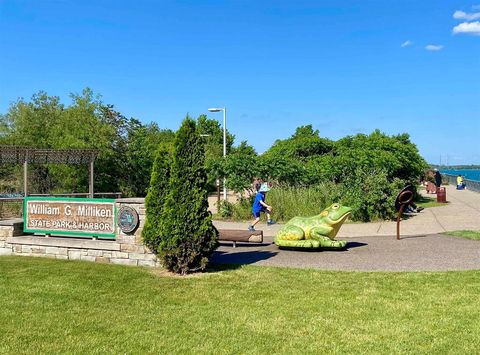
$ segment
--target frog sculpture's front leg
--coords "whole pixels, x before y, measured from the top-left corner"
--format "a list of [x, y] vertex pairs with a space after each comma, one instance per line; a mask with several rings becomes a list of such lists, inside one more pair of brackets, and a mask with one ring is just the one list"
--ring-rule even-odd
[[342, 249], [346, 247], [347, 241], [339, 241], [331, 239], [329, 235], [333, 228], [325, 226], [319, 226], [311, 229], [310, 232], [310, 238], [314, 239], [319, 241], [320, 247], [324, 248], [337, 249]]
[[304, 230], [300, 227], [293, 225], [289, 225], [287, 224], [279, 231], [275, 239], [275, 244], [280, 247], [303, 248], [312, 249], [316, 249], [320, 247], [320, 243], [318, 240], [310, 239], [306, 239]]

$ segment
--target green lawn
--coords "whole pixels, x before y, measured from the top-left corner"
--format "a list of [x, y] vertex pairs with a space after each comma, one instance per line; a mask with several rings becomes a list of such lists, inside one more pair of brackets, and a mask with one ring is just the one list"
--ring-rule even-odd
[[462, 230], [459, 231], [447, 232], [445, 234], [452, 236], [460, 237], [473, 240], [480, 240], [480, 231]]
[[448, 204], [448, 202], [446, 203], [441, 203], [437, 202], [436, 198], [422, 196], [420, 194], [415, 202], [415, 204], [424, 208], [436, 207], [440, 206], [444, 206]]
[[0, 353], [163, 353], [226, 353], [376, 353], [476, 353], [480, 347], [480, 271], [433, 273], [370, 273], [336, 272], [247, 266], [222, 270], [214, 269], [208, 273], [184, 278], [159, 275], [147, 269], [100, 264], [21, 257], [0, 257]]

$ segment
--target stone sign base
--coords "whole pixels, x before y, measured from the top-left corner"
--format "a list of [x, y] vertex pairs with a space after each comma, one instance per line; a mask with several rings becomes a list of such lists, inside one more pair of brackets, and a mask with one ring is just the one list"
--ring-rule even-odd
[[130, 234], [125, 234], [117, 227], [115, 240], [96, 240], [83, 238], [65, 237], [52, 237], [32, 235], [23, 235], [23, 219], [0, 221], [0, 255], [19, 255], [48, 257], [57, 259], [82, 260], [94, 262], [153, 267], [161, 266], [154, 255], [142, 242], [141, 234], [145, 220], [145, 211], [143, 199], [120, 199], [116, 201], [118, 208], [125, 205], [135, 208], [139, 215], [140, 222], [138, 228]]

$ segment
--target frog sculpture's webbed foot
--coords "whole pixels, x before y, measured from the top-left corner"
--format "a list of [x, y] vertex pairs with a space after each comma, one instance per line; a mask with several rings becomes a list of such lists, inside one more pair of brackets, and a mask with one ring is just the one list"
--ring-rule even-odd
[[322, 248], [331, 249], [343, 249], [346, 247], [347, 243], [346, 241], [340, 240], [331, 240], [330, 238], [326, 237], [324, 237], [320, 242]]
[[336, 249], [344, 249], [347, 243], [346, 241], [334, 240], [327, 236], [331, 232], [332, 228], [323, 226], [321, 227], [316, 227], [311, 229], [310, 234], [311, 238], [319, 241], [321, 248]]
[[282, 240], [276, 239], [275, 244], [279, 247], [292, 248], [313, 249], [319, 249], [321, 246], [319, 241], [313, 240], [312, 239], [306, 240]]

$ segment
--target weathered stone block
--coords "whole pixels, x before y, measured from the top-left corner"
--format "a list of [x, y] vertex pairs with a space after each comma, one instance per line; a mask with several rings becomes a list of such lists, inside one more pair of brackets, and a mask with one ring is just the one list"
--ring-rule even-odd
[[11, 255], [12, 253], [12, 249], [10, 248], [0, 248], [0, 256], [2, 256]]
[[71, 260], [80, 260], [81, 256], [81, 252], [78, 250], [69, 250], [68, 253], [68, 258]]
[[96, 257], [95, 258], [95, 262], [102, 263], [110, 263], [110, 259], [106, 257], [98, 256]]
[[55, 258], [58, 259], [64, 260], [68, 260], [68, 255], [60, 255], [59, 254], [55, 255]]
[[144, 256], [145, 254], [144, 258], [145, 260], [149, 260], [156, 261], [157, 260], [157, 256], [155, 254], [151, 253], [145, 253]]
[[46, 247], [46, 253], [49, 254], [59, 255], [63, 255], [67, 256], [68, 254], [68, 250], [67, 248], [53, 247]]
[[138, 246], [135, 244], [121, 244], [120, 246], [120, 250], [123, 252], [128, 252], [132, 253], [140, 252], [139, 246]]
[[96, 261], [96, 257], [95, 256], [81, 255], [80, 260], [92, 262], [95, 262]]
[[47, 248], [43, 247], [32, 246], [31, 248], [31, 252], [35, 254], [44, 254], [46, 253], [46, 249]]
[[112, 252], [112, 258], [113, 258], [120, 259], [118, 258], [128, 259], [128, 253], [124, 252]]
[[21, 248], [21, 253], [31, 253], [32, 251], [32, 247], [29, 245], [22, 245]]
[[0, 240], [0, 248], [4, 248], [6, 243], [5, 242], [4, 240]]
[[88, 255], [91, 256], [99, 257], [103, 256], [104, 252], [100, 250], [88, 250]]
[[129, 259], [144, 260], [145, 258], [145, 254], [143, 253], [129, 253]]
[[14, 250], [15, 253], [21, 253], [22, 251], [22, 246], [20, 245], [15, 245], [13, 250]]
[[122, 244], [135, 244], [135, 239], [136, 241], [135, 235], [130, 235], [125, 234], [122, 232], [118, 237], [117, 235], [116, 241]]
[[110, 263], [116, 264], [127, 265], [136, 266], [138, 265], [138, 261], [137, 260], [127, 259], [123, 259], [113, 258], [109, 260], [112, 262]]
[[154, 261], [150, 260], [139, 260], [138, 262], [138, 266], [151, 267], [156, 267], [156, 263]]
[[48, 238], [35, 236], [23, 236], [21, 237], [11, 237], [7, 238], [7, 242], [12, 244], [25, 245], [32, 245], [54, 247], [63, 247], [71, 249], [81, 249], [85, 250], [90, 249], [96, 250], [119, 251], [120, 249], [120, 244], [112, 241], [88, 240], [84, 239], [68, 238], [60, 238], [52, 237]]
[[13, 227], [0, 227], [0, 239], [4, 240], [8, 237], [13, 236]]

